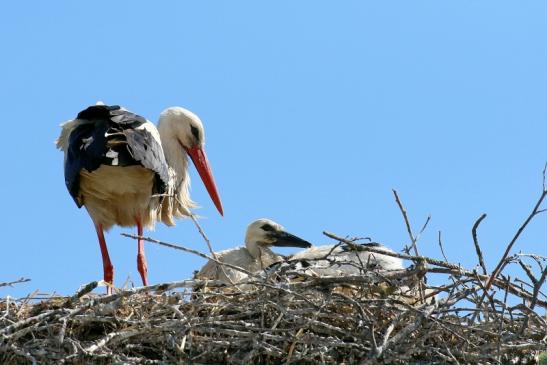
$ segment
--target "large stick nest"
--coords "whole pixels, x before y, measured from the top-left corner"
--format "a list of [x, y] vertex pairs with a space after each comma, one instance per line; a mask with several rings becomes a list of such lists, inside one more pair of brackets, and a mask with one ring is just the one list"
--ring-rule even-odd
[[[91, 283], [71, 297], [55, 297], [33, 304], [30, 300], [15, 301], [8, 298], [0, 301], [0, 363], [13, 364], [41, 363], [81, 364], [85, 363], [196, 364], [226, 363], [241, 364], [317, 363], [334, 364], [379, 363], [383, 364], [468, 363], [537, 363], [540, 352], [547, 348], [547, 322], [534, 310], [534, 306], [547, 306], [535, 293], [511, 281], [496, 279], [493, 287], [500, 289], [497, 296], [493, 291], [480, 303], [486, 277], [448, 263], [421, 258], [410, 269], [387, 273], [370, 272], [350, 277], [306, 277], [280, 265], [242, 287], [226, 287], [215, 281], [189, 280], [119, 291], [107, 296], [90, 293], [99, 283]], [[448, 274], [447, 285], [427, 288], [423, 280], [425, 274], [441, 271]], [[403, 284], [412, 288], [405, 294], [399, 289]], [[521, 299], [511, 306], [508, 297]], [[538, 279], [528, 287], [538, 287]], [[191, 287], [200, 287], [192, 293]]]
[[[547, 308], [547, 297], [542, 290], [547, 274], [547, 257], [529, 254], [510, 254], [511, 248], [533, 218], [544, 211], [540, 207], [547, 194], [544, 171], [543, 191], [533, 210], [507, 245], [504, 255], [489, 275], [476, 232], [485, 215], [478, 219], [471, 230], [478, 261], [477, 266], [470, 270], [446, 261], [420, 256], [417, 247], [418, 235], [414, 234], [399, 198], [394, 192], [409, 234], [410, 244], [405, 254], [389, 253], [324, 232], [327, 236], [354, 249], [395, 256], [413, 262], [409, 269], [384, 272], [364, 267], [355, 276], [331, 277], [313, 275], [311, 270], [299, 270], [293, 265], [275, 265], [259, 275], [253, 274], [245, 285], [225, 286], [218, 282], [193, 279], [138, 288], [117, 290], [112, 295], [98, 295], [90, 292], [100, 284], [96, 282], [86, 285], [71, 297], [52, 296], [39, 302], [32, 296], [18, 300], [8, 297], [0, 300], [0, 364], [7, 364], [126, 364], [207, 364], [218, 363], [241, 364], [413, 364], [475, 363], [479, 364], [547, 364], [547, 319], [538, 312]], [[215, 258], [180, 246], [145, 238], [146, 240], [206, 257], [219, 263]], [[505, 275], [509, 266], [519, 268], [522, 277]], [[13, 283], [0, 283], [0, 287], [25, 281], [21, 280]], [[440, 285], [432, 286], [433, 276]]]

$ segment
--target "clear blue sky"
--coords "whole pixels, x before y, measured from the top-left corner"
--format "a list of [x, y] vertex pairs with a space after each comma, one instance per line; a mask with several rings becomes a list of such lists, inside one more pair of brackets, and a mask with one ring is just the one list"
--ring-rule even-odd
[[[52, 2], [10, 1], [0, 5], [0, 103], [2, 107], [1, 184], [3, 197], [0, 266], [0, 282], [29, 276], [33, 282], [11, 288], [0, 288], [0, 295], [22, 296], [38, 288], [43, 292], [73, 293], [80, 285], [103, 277], [100, 253], [93, 226], [85, 210], [78, 210], [67, 192], [63, 182], [62, 154], [53, 147], [61, 123], [97, 100], [122, 105], [154, 121], [165, 106], [181, 105], [199, 114], [206, 127], [207, 150], [225, 208], [225, 218], [219, 217], [193, 167], [192, 197], [201, 204], [201, 222], [217, 250], [242, 244], [246, 224], [259, 217], [271, 217], [295, 234], [318, 244], [329, 242], [321, 233], [325, 229], [342, 235], [369, 236], [399, 251], [409, 240], [390, 189], [397, 188], [417, 230], [431, 213], [432, 221], [420, 244], [422, 253], [440, 258], [436, 234], [441, 229], [448, 258], [469, 267], [476, 263], [470, 232], [476, 217], [489, 213], [479, 232], [489, 270], [493, 268], [506, 245], [541, 193], [541, 171], [547, 158], [547, 3], [540, 1], [495, 1], [322, 1], [228, 2], [136, 1]], [[146, 245], [151, 283], [188, 278], [204, 261], [182, 252]], [[119, 286], [129, 277], [140, 283], [136, 267], [136, 243], [119, 235], [134, 230], [114, 228], [106, 235]], [[172, 228], [158, 225], [153, 237], [207, 251], [189, 219]], [[547, 217], [539, 216], [514, 249], [546, 255]]]

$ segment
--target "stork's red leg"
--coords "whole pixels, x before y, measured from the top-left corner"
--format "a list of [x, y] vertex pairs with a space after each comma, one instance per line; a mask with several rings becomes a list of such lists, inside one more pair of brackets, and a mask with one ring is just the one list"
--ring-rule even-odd
[[[140, 238], [138, 240], [138, 247], [137, 264], [138, 270], [141, 276], [144, 287], [148, 285], [147, 271], [148, 272], [146, 260], [144, 250], [144, 241]], [[143, 228], [139, 218], [137, 220], [138, 237], [142, 237], [143, 235]]]
[[[105, 239], [103, 230], [102, 225], [98, 224], [99, 225], [95, 225], [96, 230], [100, 246], [103, 264], [103, 273], [104, 281], [113, 284], [113, 266], [110, 259]], [[112, 290], [109, 285], [107, 288], [107, 294], [111, 294]]]

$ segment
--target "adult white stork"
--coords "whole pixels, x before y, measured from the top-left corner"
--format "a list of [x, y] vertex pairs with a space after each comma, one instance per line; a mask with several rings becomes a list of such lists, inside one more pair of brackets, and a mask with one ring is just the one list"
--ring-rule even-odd
[[333, 276], [356, 275], [363, 274], [370, 270], [386, 271], [393, 270], [400, 270], [404, 269], [403, 263], [401, 259], [396, 257], [369, 252], [370, 251], [359, 250], [359, 246], [369, 246], [382, 251], [393, 253], [391, 249], [377, 243], [367, 243], [351, 247], [343, 244], [338, 246], [332, 245], [313, 247], [301, 252], [295, 254], [289, 257], [288, 261], [294, 263], [301, 262], [300, 266], [313, 274], [321, 276]]
[[[142, 237], [143, 227], [152, 228], [158, 219], [168, 225], [174, 225], [174, 219], [189, 215], [195, 205], [189, 197], [188, 155], [192, 159], [218, 211], [223, 215], [222, 205], [204, 149], [204, 130], [200, 119], [193, 113], [180, 107], [171, 107], [161, 113], [157, 129], [150, 121], [119, 106], [109, 106], [99, 103], [80, 112], [75, 119], [62, 124], [62, 131], [56, 142], [58, 148], [64, 151], [64, 164], [65, 182], [69, 192], [79, 208], [85, 206], [95, 226], [101, 250], [105, 281], [113, 284], [113, 266], [110, 260], [103, 232], [116, 224], [124, 227], [137, 225], [137, 234]], [[144, 285], [148, 285], [147, 270], [143, 241], [138, 239], [137, 266]]]
[[[245, 247], [239, 247], [215, 253], [217, 260], [226, 263], [242, 268], [251, 273], [257, 273], [275, 263], [283, 261], [284, 257], [273, 252], [270, 247], [274, 246], [281, 247], [297, 247], [306, 248], [311, 247], [310, 243], [290, 233], [286, 232], [282, 226], [272, 220], [266, 219], [258, 219], [250, 224], [247, 229], [245, 237]], [[243, 272], [226, 266], [222, 266], [214, 261], [208, 261], [196, 275], [196, 278], [201, 279], [219, 280], [228, 285], [241, 283], [247, 279], [248, 275]]]

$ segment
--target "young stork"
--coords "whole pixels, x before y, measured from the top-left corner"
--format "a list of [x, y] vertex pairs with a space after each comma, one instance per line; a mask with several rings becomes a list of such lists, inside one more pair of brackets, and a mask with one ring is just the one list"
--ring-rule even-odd
[[390, 249], [377, 243], [367, 243], [360, 245], [356, 245], [356, 248], [341, 245], [337, 246], [331, 245], [312, 247], [306, 250], [290, 256], [288, 262], [300, 262], [302, 267], [319, 276], [333, 276], [356, 275], [362, 274], [367, 270], [376, 270], [381, 271], [400, 270], [404, 269], [403, 263], [401, 259], [395, 257], [364, 251], [358, 250], [359, 246], [369, 246], [387, 252], [395, 252]]
[[[274, 221], [267, 219], [258, 219], [250, 224], [247, 229], [245, 239], [245, 247], [240, 247], [219, 252], [215, 254], [219, 261], [240, 267], [252, 273], [258, 273], [273, 264], [284, 260], [284, 257], [273, 252], [270, 248], [271, 246], [284, 247], [297, 247], [306, 248], [311, 247], [310, 243], [296, 236], [285, 231], [283, 227]], [[208, 279], [221, 281], [228, 285], [241, 283], [247, 279], [248, 275], [245, 273], [229, 267], [220, 265], [213, 261], [208, 261], [195, 276], [199, 279]]]
[[[62, 124], [62, 131], [56, 142], [58, 148], [64, 152], [64, 163], [65, 183], [78, 208], [85, 206], [95, 226], [103, 259], [104, 281], [113, 284], [113, 267], [110, 260], [103, 232], [115, 225], [126, 227], [136, 225], [139, 237], [143, 235], [143, 227], [152, 228], [157, 219], [168, 225], [174, 225], [174, 219], [190, 215], [190, 209], [195, 206], [189, 195], [188, 155], [192, 160], [209, 194], [219, 212], [223, 215], [222, 205], [204, 149], [204, 131], [200, 119], [189, 111], [180, 107], [171, 107], [161, 113], [157, 129], [153, 124], [144, 118], [118, 106], [109, 106], [99, 103], [80, 112], [75, 119]], [[143, 241], [139, 239], [137, 261], [138, 269], [144, 285], [148, 285], [147, 270]]]
[[[326, 276], [342, 276], [365, 275], [370, 271], [381, 275], [393, 271], [406, 270], [400, 258], [359, 249], [363, 246], [368, 246], [387, 253], [394, 253], [394, 251], [378, 243], [365, 243], [350, 247], [346, 245], [332, 245], [313, 247], [290, 256], [287, 260], [286, 265], [307, 275], [319, 277]], [[404, 283], [386, 281], [377, 286], [370, 286], [372, 292], [384, 294], [396, 294], [395, 298], [412, 305], [423, 303], [418, 282], [408, 282]], [[435, 288], [424, 288], [423, 294], [426, 303], [433, 304], [436, 300]], [[343, 293], [353, 295], [352, 291], [345, 288], [339, 288]]]

